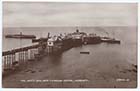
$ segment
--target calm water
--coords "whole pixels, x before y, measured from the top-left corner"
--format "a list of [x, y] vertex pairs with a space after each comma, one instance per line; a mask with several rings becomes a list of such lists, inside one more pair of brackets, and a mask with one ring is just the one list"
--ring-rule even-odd
[[[95, 45], [89, 45], [81, 47], [73, 48], [64, 54], [62, 56], [62, 59], [60, 60], [88, 60], [95, 59], [100, 60], [98, 59], [105, 60], [118, 60], [127, 61], [135, 64], [137, 63], [136, 59], [137, 45], [137, 27], [79, 27], [80, 31], [82, 31], [88, 33], [96, 33], [96, 34], [101, 36], [105, 36], [109, 35], [111, 37], [122, 40], [120, 45], [116, 44], [109, 44], [103, 43]], [[36, 38], [42, 37], [46, 37], [48, 32], [50, 32], [52, 36], [53, 35], [59, 35], [61, 32], [62, 34], [67, 33], [73, 32], [77, 29], [74, 27], [48, 27], [38, 28], [40, 27], [34, 28], [29, 28], [23, 27], [25, 28], [4, 28], [3, 31], [3, 51], [30, 45], [32, 44], [30, 39], [17, 39], [5, 38], [4, 35], [9, 34], [16, 34], [20, 32], [24, 33], [22, 34], [28, 34], [35, 35], [38, 37]], [[86, 51], [90, 51], [90, 55], [76, 55], [77, 52], [83, 51], [82, 50]], [[71, 54], [75, 54], [75, 55], [71, 55]], [[68, 52], [68, 56], [66, 56], [67, 55]], [[76, 56], [81, 56], [79, 57]], [[76, 58], [81, 58], [79, 59]]]

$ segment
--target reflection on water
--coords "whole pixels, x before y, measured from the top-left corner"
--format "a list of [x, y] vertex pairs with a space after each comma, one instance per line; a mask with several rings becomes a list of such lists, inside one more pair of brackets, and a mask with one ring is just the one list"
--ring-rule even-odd
[[58, 54], [56, 55], [48, 56], [49, 58], [49, 60], [52, 60], [50, 62], [55, 65], [57, 65], [61, 64], [62, 56], [62, 54]]
[[[136, 65], [136, 55], [134, 56], [129, 56], [136, 53], [131, 52], [130, 54], [127, 52], [130, 52], [129, 48], [125, 49], [128, 51], [124, 51], [121, 49], [123, 49], [127, 46], [123, 46], [116, 44], [112, 44], [100, 43], [102, 44], [90, 45], [85, 45], [80, 47], [76, 47], [64, 52], [61, 54], [53, 56], [47, 56], [44, 58], [43, 59], [43, 63], [44, 61], [46, 62], [41, 65], [46, 65], [47, 69], [45, 70], [47, 71], [46, 74], [43, 79], [73, 79], [71, 80], [80, 79], [87, 79], [90, 81], [95, 81], [100, 79], [96, 79], [98, 75], [100, 76], [102, 75], [106, 77], [106, 79], [110, 79], [110, 77], [118, 77], [119, 74], [120, 76], [119, 70], [122, 69], [128, 69], [129, 67], [129, 63], [135, 63]], [[81, 51], [88, 51], [91, 53], [87, 54], [80, 54]], [[43, 69], [42, 66], [41, 69]], [[102, 79], [105, 77], [101, 78]]]

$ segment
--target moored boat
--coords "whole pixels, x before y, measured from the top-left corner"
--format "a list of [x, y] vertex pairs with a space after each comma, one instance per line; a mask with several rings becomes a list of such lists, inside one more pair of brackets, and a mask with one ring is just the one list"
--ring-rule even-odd
[[22, 34], [22, 32], [19, 33], [21, 34], [9, 34], [4, 36], [7, 38], [20, 38], [29, 39], [33, 39], [37, 37], [34, 35], [28, 35]]
[[101, 37], [101, 41], [104, 42], [111, 43], [115, 43], [120, 44], [121, 43], [120, 40], [117, 40], [113, 38], [105, 37]]
[[84, 44], [96, 44], [101, 43], [101, 37], [96, 35], [97, 34], [89, 34], [89, 35], [84, 37]]
[[73, 42], [74, 47], [75, 46], [79, 46], [83, 44], [83, 36], [85, 36], [87, 34], [83, 32], [79, 32], [78, 28], [76, 31], [77, 32], [72, 33], [71, 35]]

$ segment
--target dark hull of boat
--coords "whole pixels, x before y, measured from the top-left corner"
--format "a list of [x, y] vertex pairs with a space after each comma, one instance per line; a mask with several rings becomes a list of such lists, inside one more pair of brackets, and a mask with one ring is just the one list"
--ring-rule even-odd
[[32, 43], [37, 42], [43, 41], [47, 41], [49, 39], [47, 38], [42, 38], [38, 39], [32, 39]]
[[67, 50], [73, 47], [73, 43], [72, 42], [74, 41], [70, 38], [68, 39], [64, 39], [62, 42], [62, 48], [63, 52], [65, 50]]
[[33, 35], [20, 35], [16, 34], [18, 35], [7, 35], [4, 37], [9, 38], [20, 38], [29, 39], [33, 39], [37, 37]]
[[89, 54], [91, 52], [80, 52], [80, 54]]
[[73, 45], [74, 46], [81, 46], [83, 44], [82, 39], [73, 39], [73, 43], [72, 41]]
[[118, 40], [111, 40], [113, 41], [108, 41], [108, 43], [113, 43], [120, 44], [120, 41]]
[[120, 40], [116, 40], [112, 39], [113, 40], [110, 39], [108, 40], [102, 40], [102, 42], [110, 43], [115, 44], [120, 44], [121, 43]]
[[84, 40], [84, 44], [96, 44], [101, 43], [101, 38], [99, 37], [85, 37]]

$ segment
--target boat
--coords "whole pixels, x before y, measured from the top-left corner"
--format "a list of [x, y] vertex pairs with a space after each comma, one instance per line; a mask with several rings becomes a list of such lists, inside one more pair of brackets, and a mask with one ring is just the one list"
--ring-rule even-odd
[[47, 38], [40, 38], [38, 39], [34, 38], [33, 40], [32, 38], [32, 43], [37, 42], [43, 41], [47, 41], [49, 39]]
[[89, 34], [89, 35], [84, 37], [83, 40], [84, 40], [84, 44], [96, 44], [101, 43], [101, 37], [96, 35], [97, 34]]
[[90, 52], [80, 52], [80, 54], [90, 54]]
[[76, 46], [81, 46], [83, 44], [83, 40], [82, 39], [85, 34], [86, 36], [86, 33], [82, 32], [80, 32], [77, 28], [76, 32], [75, 32], [71, 34], [73, 42], [73, 45]]
[[37, 37], [34, 35], [26, 35], [22, 34], [22, 32], [19, 33], [21, 34], [9, 34], [4, 36], [7, 38], [20, 38], [29, 39], [33, 39]]
[[109, 40], [108, 43], [115, 43], [120, 44], [120, 40], [112, 39], [113, 40]]
[[103, 42], [111, 43], [115, 43], [120, 44], [121, 43], [120, 40], [117, 40], [113, 38], [106, 37], [102, 37], [101, 40]]

